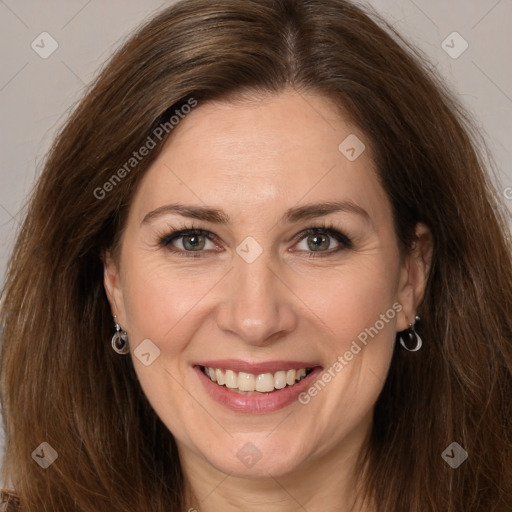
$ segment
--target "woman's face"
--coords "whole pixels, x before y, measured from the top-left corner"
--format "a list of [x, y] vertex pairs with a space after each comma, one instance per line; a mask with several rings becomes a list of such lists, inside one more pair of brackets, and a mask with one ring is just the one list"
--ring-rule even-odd
[[[396, 332], [408, 328], [423, 293], [424, 275], [421, 258], [400, 260], [389, 201], [377, 179], [366, 135], [337, 114], [333, 105], [321, 97], [288, 92], [251, 102], [199, 104], [180, 124], [143, 179], [132, 202], [117, 264], [107, 256], [105, 282], [112, 308], [122, 328], [128, 332], [135, 369], [150, 403], [177, 441], [182, 459], [194, 459], [224, 472], [242, 476], [282, 475], [338, 454], [355, 452], [369, 432], [373, 407], [382, 388], [390, 364]], [[173, 237], [172, 232], [195, 228], [201, 232]], [[205, 373], [205, 366], [214, 377], [215, 383]]]

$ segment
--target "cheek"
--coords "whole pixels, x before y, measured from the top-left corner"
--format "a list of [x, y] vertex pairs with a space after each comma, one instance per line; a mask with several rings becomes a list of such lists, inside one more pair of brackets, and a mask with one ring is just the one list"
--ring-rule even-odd
[[123, 295], [129, 327], [130, 346], [135, 349], [142, 340], [149, 339], [160, 349], [159, 357], [149, 366], [144, 366], [133, 356], [135, 370], [143, 390], [154, 410], [166, 425], [169, 430], [181, 440], [189, 440], [194, 423], [203, 412], [193, 398], [195, 391], [194, 385], [189, 382], [190, 372], [187, 349], [197, 330], [201, 328], [201, 319], [197, 317], [217, 280], [212, 272], [206, 273], [189, 271], [184, 273], [165, 262], [155, 263], [155, 258], [143, 256], [126, 261]]
[[[194, 320], [209, 305], [214, 308], [215, 289], [222, 291], [222, 278], [227, 269], [195, 265], [187, 268], [181, 263], [179, 269], [164, 261], [156, 262], [153, 254], [126, 260], [125, 288], [123, 294], [130, 335], [134, 341], [149, 338], [169, 354], [179, 351], [193, 332], [188, 332], [188, 336], [182, 336], [184, 327], [189, 331], [201, 328], [200, 319]], [[373, 325], [394, 303], [398, 268], [389, 255], [367, 254], [357, 255], [345, 265], [315, 270], [308, 269], [300, 271], [284, 272], [282, 278], [293, 292], [288, 300], [298, 302], [299, 309], [322, 329], [326, 329], [325, 336], [333, 335], [338, 345], [347, 343], [365, 329]]]
[[[303, 276], [295, 282], [294, 289], [308, 307], [318, 318], [327, 330], [326, 334], [334, 339], [333, 346], [338, 352], [347, 350], [353, 339], [364, 339], [364, 334], [377, 323], [377, 328], [385, 337], [394, 330], [396, 311], [396, 294], [398, 274], [398, 265], [376, 254], [354, 257], [354, 263], [328, 270], [323, 270], [315, 276]], [[383, 322], [381, 314], [386, 317]], [[395, 303], [395, 309], [391, 308]]]
[[202, 271], [197, 265], [196, 270], [177, 269], [165, 262], [154, 263], [155, 258], [151, 256], [136, 258], [126, 263], [126, 272], [125, 287], [123, 294], [129, 328], [130, 339], [141, 340], [148, 338], [158, 345], [161, 350], [171, 355], [180, 351], [187, 342], [187, 337], [182, 335], [184, 326], [192, 327], [190, 321], [196, 310], [200, 311], [202, 301], [206, 299], [218, 279], [216, 273]]

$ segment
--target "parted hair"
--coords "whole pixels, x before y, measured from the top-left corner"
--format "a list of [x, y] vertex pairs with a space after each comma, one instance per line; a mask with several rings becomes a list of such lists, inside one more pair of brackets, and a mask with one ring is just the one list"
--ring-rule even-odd
[[[327, 97], [365, 133], [372, 147], [379, 180], [391, 202], [397, 243], [403, 255], [414, 246], [416, 222], [424, 222], [432, 232], [434, 250], [425, 295], [418, 309], [418, 331], [425, 343], [417, 354], [395, 348], [387, 379], [375, 407], [371, 439], [360, 457], [361, 480], [379, 512], [503, 512], [512, 510], [512, 250], [506, 210], [498, 196], [491, 169], [479, 136], [464, 109], [436, 75], [431, 64], [373, 12], [341, 0], [188, 0], [173, 4], [144, 23], [106, 64], [61, 128], [30, 197], [9, 265], [2, 295], [1, 397], [5, 432], [4, 483], [15, 491], [23, 512], [180, 512], [185, 509], [183, 477], [175, 441], [149, 404], [139, 384], [130, 357], [120, 357], [111, 349], [112, 319], [103, 284], [103, 252], [117, 247], [135, 189], [167, 138], [167, 134], [122, 180], [108, 181], [170, 114], [192, 98], [200, 104], [245, 95], [278, 94], [288, 88]], [[440, 456], [454, 440], [468, 452], [468, 459], [454, 470]], [[44, 441], [57, 451], [59, 457], [45, 470], [34, 461], [31, 454]], [[98, 197], [109, 181], [112, 190]]]

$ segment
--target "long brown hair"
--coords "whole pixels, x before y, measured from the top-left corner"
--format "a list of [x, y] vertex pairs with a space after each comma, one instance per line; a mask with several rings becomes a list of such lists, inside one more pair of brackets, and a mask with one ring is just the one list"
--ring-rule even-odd
[[[117, 356], [110, 347], [112, 320], [103, 285], [102, 252], [117, 246], [134, 190], [169, 135], [117, 180], [112, 178], [168, 117], [193, 97], [198, 103], [240, 95], [277, 94], [288, 87], [325, 96], [351, 116], [371, 140], [380, 180], [391, 201], [398, 244], [406, 252], [414, 242], [414, 225], [421, 220], [431, 229], [434, 241], [433, 262], [423, 302], [418, 310], [423, 347], [418, 354], [396, 349], [385, 386], [376, 404], [371, 439], [364, 460], [366, 489], [381, 511], [512, 511], [512, 251], [504, 206], [500, 203], [464, 111], [411, 47], [377, 17], [344, 0], [187, 0], [171, 6], [144, 25], [110, 60], [58, 135], [33, 193], [11, 258], [2, 299], [1, 395], [6, 436], [4, 481], [13, 484], [25, 512], [118, 511], [180, 511], [183, 506], [183, 478], [174, 439], [153, 411], [139, 385], [130, 358]], [[453, 470], [440, 455], [455, 440], [469, 453], [467, 461]], [[56, 450], [58, 457], [48, 469], [39, 468], [30, 455], [44, 441]]]

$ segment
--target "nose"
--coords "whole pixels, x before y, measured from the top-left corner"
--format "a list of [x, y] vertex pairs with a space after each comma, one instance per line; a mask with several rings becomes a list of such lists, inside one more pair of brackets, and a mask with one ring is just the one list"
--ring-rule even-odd
[[265, 346], [290, 333], [295, 329], [298, 323], [298, 319], [294, 302], [294, 294], [284, 281], [272, 267], [270, 259], [264, 251], [254, 262], [248, 263], [238, 256], [234, 259], [234, 269], [228, 274], [228, 280], [225, 284], [225, 293], [223, 302], [218, 310], [217, 323], [220, 329], [243, 340], [247, 344], [258, 346]]

